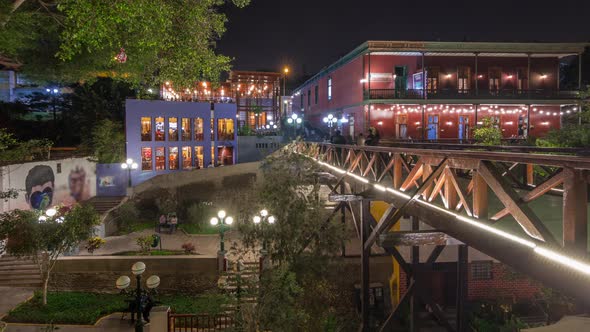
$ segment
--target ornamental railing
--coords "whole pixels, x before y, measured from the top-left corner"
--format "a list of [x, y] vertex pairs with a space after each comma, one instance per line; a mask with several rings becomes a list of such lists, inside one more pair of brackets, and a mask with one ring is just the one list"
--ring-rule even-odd
[[365, 91], [365, 99], [458, 99], [574, 99], [579, 97], [579, 91], [566, 91], [547, 89], [532, 89], [528, 90], [516, 89], [478, 89], [478, 92], [474, 89], [441, 88], [436, 90], [408, 89], [372, 89]]

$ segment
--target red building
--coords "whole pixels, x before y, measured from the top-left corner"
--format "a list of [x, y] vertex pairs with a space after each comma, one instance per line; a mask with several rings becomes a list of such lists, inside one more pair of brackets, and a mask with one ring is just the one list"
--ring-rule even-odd
[[[489, 117], [501, 130], [505, 138], [542, 137], [550, 129], [559, 128], [565, 116], [573, 117], [579, 109], [578, 91], [581, 87], [581, 55], [588, 43], [524, 43], [367, 41], [296, 88], [293, 95], [293, 111], [302, 113], [312, 127], [328, 129], [323, 119], [331, 114], [336, 121], [331, 124], [338, 127], [345, 136], [355, 137], [361, 132], [366, 134], [369, 127], [377, 128], [382, 138], [402, 139], [463, 140], [471, 138], [473, 127]], [[578, 89], [567, 91], [560, 89], [560, 64], [564, 59], [578, 64], [577, 76], [572, 78]]]

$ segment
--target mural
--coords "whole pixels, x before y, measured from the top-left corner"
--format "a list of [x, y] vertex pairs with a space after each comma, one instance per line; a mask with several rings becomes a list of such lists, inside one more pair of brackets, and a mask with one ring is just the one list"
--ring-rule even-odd
[[69, 205], [86, 200], [96, 195], [96, 165], [84, 158], [71, 159], [19, 164], [0, 167], [0, 190], [17, 189], [20, 193], [16, 199], [11, 199], [6, 202], [0, 202], [0, 211], [4, 212], [14, 209], [31, 209], [44, 210], [52, 206], [61, 204]]

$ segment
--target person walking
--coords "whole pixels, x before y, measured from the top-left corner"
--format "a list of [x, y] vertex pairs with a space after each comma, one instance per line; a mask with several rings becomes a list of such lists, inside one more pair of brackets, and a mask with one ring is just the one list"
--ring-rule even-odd
[[365, 144], [365, 138], [363, 134], [364, 133], [360, 133], [357, 138], [356, 143], [356, 144], [360, 146], [364, 146]]

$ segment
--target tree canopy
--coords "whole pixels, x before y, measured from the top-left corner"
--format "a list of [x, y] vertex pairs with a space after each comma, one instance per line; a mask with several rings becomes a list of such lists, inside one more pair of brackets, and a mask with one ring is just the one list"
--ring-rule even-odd
[[[34, 78], [56, 81], [80, 81], [92, 79], [98, 76], [108, 76], [136, 84], [156, 85], [168, 80], [174, 81], [176, 86], [190, 86], [199, 80], [217, 81], [220, 73], [230, 69], [230, 58], [214, 52], [215, 41], [225, 32], [226, 16], [218, 10], [227, 2], [223, 0], [70, 0], [43, 1], [39, 0], [4, 0], [0, 6], [0, 23], [3, 27], [0, 31], [0, 64], [7, 66], [20, 66], [22, 71]], [[240, 8], [249, 4], [250, 0], [227, 0]], [[116, 58], [123, 48], [127, 57], [125, 62]]]

